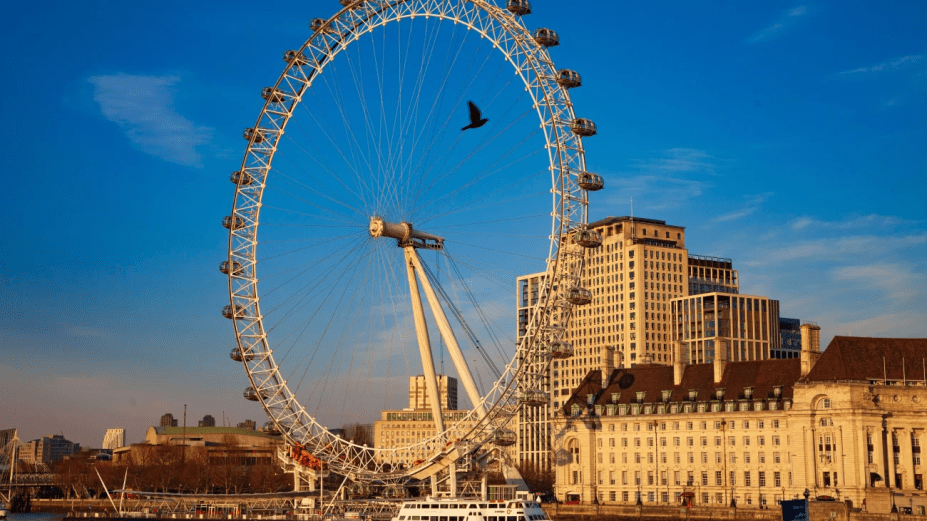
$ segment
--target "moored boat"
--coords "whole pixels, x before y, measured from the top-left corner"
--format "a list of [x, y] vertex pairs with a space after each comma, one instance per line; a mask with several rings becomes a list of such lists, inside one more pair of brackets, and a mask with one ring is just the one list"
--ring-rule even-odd
[[429, 499], [404, 502], [399, 512], [391, 521], [545, 521], [549, 520], [540, 504], [534, 501], [519, 499], [514, 500], [488, 501], [469, 499]]

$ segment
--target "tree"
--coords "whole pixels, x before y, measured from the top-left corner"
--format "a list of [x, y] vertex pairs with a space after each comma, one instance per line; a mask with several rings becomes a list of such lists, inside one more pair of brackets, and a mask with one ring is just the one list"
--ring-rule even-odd
[[369, 447], [373, 447], [373, 426], [369, 424], [350, 423], [342, 426], [343, 434], [344, 439], [359, 445], [365, 445]]
[[516, 466], [516, 467], [532, 493], [541, 494], [549, 492], [553, 490], [555, 478], [555, 473], [551, 468], [545, 469], [532, 462], [524, 462]]

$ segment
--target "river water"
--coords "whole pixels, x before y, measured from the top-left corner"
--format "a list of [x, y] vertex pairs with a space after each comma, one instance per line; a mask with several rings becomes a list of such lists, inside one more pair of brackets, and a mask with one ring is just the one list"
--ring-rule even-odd
[[7, 521], [60, 521], [64, 519], [64, 514], [60, 513], [10, 513], [7, 517]]

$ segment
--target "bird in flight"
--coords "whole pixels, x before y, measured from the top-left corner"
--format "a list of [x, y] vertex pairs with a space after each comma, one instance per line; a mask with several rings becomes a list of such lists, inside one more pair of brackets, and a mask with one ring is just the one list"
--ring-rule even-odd
[[481, 118], [481, 113], [479, 109], [472, 101], [468, 101], [469, 110], [470, 124], [462, 128], [462, 131], [472, 128], [478, 128], [484, 125], [488, 120], [488, 118]]

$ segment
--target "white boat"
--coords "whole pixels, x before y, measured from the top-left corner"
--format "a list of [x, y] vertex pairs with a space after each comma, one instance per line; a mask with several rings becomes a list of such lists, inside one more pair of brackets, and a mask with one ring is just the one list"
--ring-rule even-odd
[[4, 503], [0, 503], [0, 520], [5, 519], [7, 519], [6, 518], [8, 514], [8, 509], [6, 504]]
[[538, 502], [520, 499], [499, 501], [485, 501], [469, 499], [439, 499], [429, 498], [422, 500], [404, 502], [398, 514], [391, 521], [544, 521], [549, 519]]

